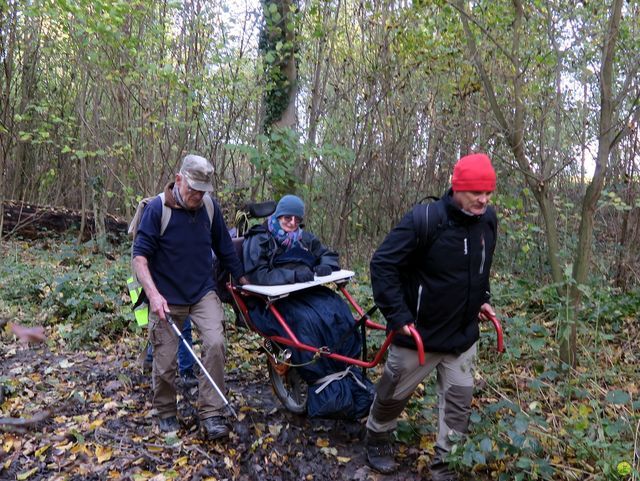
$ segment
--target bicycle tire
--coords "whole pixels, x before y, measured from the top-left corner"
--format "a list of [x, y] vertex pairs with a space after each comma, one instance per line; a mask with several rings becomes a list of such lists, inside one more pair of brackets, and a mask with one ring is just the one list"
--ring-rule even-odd
[[271, 362], [267, 359], [267, 364], [271, 385], [275, 395], [286, 409], [295, 414], [306, 414], [307, 394], [307, 384], [301, 377], [296, 368], [290, 367], [284, 374], [280, 374]]

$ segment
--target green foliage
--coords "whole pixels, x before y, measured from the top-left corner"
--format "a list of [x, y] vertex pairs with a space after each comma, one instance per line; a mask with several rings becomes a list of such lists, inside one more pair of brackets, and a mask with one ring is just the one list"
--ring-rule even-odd
[[291, 93], [296, 87], [286, 73], [288, 62], [295, 62], [294, 56], [296, 49], [294, 38], [297, 23], [296, 14], [296, 1], [268, 0], [262, 0], [263, 10], [263, 22], [260, 33], [259, 48], [262, 53], [265, 77], [264, 107], [265, 111], [263, 122], [264, 133], [269, 134], [274, 123], [281, 119], [291, 100]]
[[117, 336], [131, 324], [132, 315], [126, 290], [126, 280], [130, 271], [127, 254], [118, 257], [116, 261], [107, 259], [104, 255], [94, 254], [95, 248], [91, 243], [77, 247], [68, 240], [63, 239], [32, 245], [20, 242], [10, 244], [11, 248], [0, 268], [0, 298], [4, 309], [37, 323], [58, 326], [58, 331], [62, 338], [76, 349], [88, 343], [98, 341], [105, 336]]
[[[507, 352], [499, 356], [495, 351], [495, 335], [492, 327], [484, 326], [480, 341], [477, 382], [469, 436], [464, 440], [452, 438], [455, 444], [449, 460], [459, 469], [474, 472], [474, 479], [531, 480], [581, 479], [585, 476], [611, 481], [622, 479], [616, 470], [619, 462], [627, 462], [633, 465], [635, 428], [640, 421], [640, 402], [636, 400], [639, 387], [637, 378], [638, 342], [634, 336], [637, 310], [640, 296], [636, 291], [630, 297], [612, 289], [593, 292], [581, 314], [584, 318], [578, 333], [582, 341], [583, 366], [570, 371], [556, 358], [558, 318], [553, 312], [560, 312], [564, 301], [553, 286], [540, 288], [530, 281], [504, 275], [493, 286], [493, 301], [502, 320]], [[418, 442], [429, 452], [436, 434], [437, 410], [434, 376], [430, 376], [412, 399], [396, 434], [399, 441], [411, 444]]]
[[354, 157], [349, 150], [328, 143], [321, 147], [311, 147], [301, 141], [299, 133], [289, 128], [279, 128], [272, 130], [269, 134], [258, 136], [257, 147], [246, 145], [227, 145], [230, 150], [243, 153], [259, 174], [250, 181], [255, 185], [267, 182], [275, 200], [288, 193], [302, 193], [307, 186], [301, 184], [298, 174], [299, 165], [307, 159], [327, 159], [327, 162], [346, 162]]

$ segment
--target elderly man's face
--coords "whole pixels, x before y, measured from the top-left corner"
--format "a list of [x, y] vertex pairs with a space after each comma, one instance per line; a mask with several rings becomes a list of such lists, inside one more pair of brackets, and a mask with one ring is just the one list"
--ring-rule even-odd
[[202, 205], [205, 192], [201, 191], [195, 190], [189, 187], [187, 180], [184, 176], [178, 173], [176, 176], [176, 183], [181, 196], [187, 208], [193, 210], [198, 208]]
[[493, 192], [489, 191], [454, 191], [453, 196], [453, 200], [460, 209], [472, 215], [481, 215], [485, 212]]

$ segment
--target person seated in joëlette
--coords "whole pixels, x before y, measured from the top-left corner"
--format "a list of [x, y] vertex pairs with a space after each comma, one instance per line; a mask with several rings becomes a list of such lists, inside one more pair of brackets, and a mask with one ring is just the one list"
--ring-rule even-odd
[[[305, 210], [304, 202], [296, 195], [286, 195], [278, 202], [275, 212], [261, 224], [252, 227], [246, 235], [243, 247], [243, 258], [245, 274], [252, 284], [267, 285], [278, 285], [306, 282], [329, 275], [340, 268], [338, 254], [327, 247], [314, 235], [302, 227]], [[342, 355], [357, 358], [361, 350], [361, 341], [358, 331], [353, 329], [355, 321], [349, 307], [343, 299], [332, 290], [323, 286], [315, 286], [292, 293], [274, 303], [300, 342], [316, 347], [325, 347]], [[314, 353], [292, 349], [291, 363], [298, 366], [299, 373], [309, 385], [308, 412], [309, 416], [326, 417], [357, 418], [366, 415], [372, 399], [372, 393], [367, 383], [362, 381], [362, 372], [343, 362], [319, 356], [313, 363]], [[285, 331], [271, 313], [264, 305], [253, 304], [249, 306], [251, 321], [262, 334], [286, 336]], [[324, 384], [327, 376], [349, 369], [350, 375], [339, 382], [331, 382], [317, 394], [313, 385]], [[327, 402], [341, 396], [349, 400], [340, 406]]]

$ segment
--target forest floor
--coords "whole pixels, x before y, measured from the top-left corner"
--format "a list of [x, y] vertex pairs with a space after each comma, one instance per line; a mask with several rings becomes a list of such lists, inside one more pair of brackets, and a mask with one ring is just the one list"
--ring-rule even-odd
[[0, 426], [0, 480], [102, 480], [106, 479], [153, 480], [183, 479], [196, 480], [401, 480], [428, 479], [425, 467], [428, 460], [428, 449], [398, 443], [397, 447], [401, 470], [395, 475], [381, 476], [366, 466], [363, 447], [363, 423], [328, 420], [314, 420], [287, 412], [272, 392], [268, 378], [265, 355], [259, 352], [257, 337], [247, 331], [231, 328], [229, 333], [227, 375], [230, 402], [238, 413], [239, 420], [230, 420], [233, 430], [228, 440], [209, 442], [202, 441], [196, 426], [185, 426], [175, 435], [163, 435], [156, 427], [152, 410], [150, 377], [142, 372], [138, 357], [145, 341], [134, 336], [105, 344], [90, 351], [68, 351], [55, 332], [50, 332], [46, 344], [25, 345], [3, 332], [0, 338], [0, 383], [5, 385], [5, 400], [0, 404], [3, 422]]

